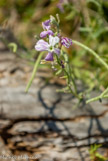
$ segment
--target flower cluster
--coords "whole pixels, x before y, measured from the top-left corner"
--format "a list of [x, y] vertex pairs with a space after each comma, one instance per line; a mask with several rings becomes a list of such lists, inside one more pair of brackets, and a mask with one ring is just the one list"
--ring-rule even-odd
[[35, 49], [38, 51], [46, 51], [48, 52], [46, 57], [45, 58], [46, 61], [53, 61], [54, 59], [54, 54], [57, 54], [59, 57], [60, 55], [61, 48], [60, 48], [62, 45], [66, 47], [67, 48], [71, 47], [69, 46], [72, 45], [72, 40], [66, 37], [62, 37], [59, 32], [53, 30], [55, 29], [54, 25], [57, 24], [58, 23], [54, 23], [54, 24], [53, 26], [52, 21], [49, 19], [49, 20], [44, 21], [46, 22], [42, 22], [42, 26], [44, 31], [43, 30], [40, 34], [40, 37], [41, 39], [37, 41], [36, 46], [35, 44]]

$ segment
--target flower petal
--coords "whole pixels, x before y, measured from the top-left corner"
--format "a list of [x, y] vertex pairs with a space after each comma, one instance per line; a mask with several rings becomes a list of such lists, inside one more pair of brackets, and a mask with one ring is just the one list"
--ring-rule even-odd
[[60, 49], [56, 48], [55, 47], [54, 52], [59, 55], [60, 53]]
[[46, 61], [53, 61], [53, 53], [51, 52], [49, 52], [45, 58]]
[[50, 46], [54, 46], [53, 47], [58, 43], [59, 43], [59, 39], [60, 40], [58, 36], [53, 37], [53, 36], [50, 35], [49, 38], [49, 42]]
[[67, 48], [69, 48], [72, 44], [72, 40], [66, 37], [62, 37], [61, 40], [61, 44]]
[[40, 37], [43, 38], [47, 36], [48, 32], [49, 31], [43, 31], [40, 33]]
[[43, 29], [45, 30], [49, 30], [50, 28], [50, 20], [46, 20], [45, 22], [42, 22]]
[[45, 41], [41, 39], [42, 40], [40, 40], [36, 43], [35, 48], [37, 51], [44, 51], [49, 49], [49, 44]]
[[48, 35], [52, 35], [53, 37], [54, 34], [52, 30], [49, 30], [47, 31]]
[[43, 38], [44, 38], [48, 35], [54, 35], [53, 31], [51, 30], [47, 30], [49, 31], [43, 31], [40, 33], [40, 37]]

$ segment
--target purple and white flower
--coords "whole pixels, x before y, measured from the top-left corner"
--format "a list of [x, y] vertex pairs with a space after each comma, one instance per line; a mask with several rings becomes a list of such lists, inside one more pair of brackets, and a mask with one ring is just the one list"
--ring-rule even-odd
[[55, 48], [56, 44], [58, 44], [60, 40], [58, 36], [52, 37], [54, 36], [49, 35], [49, 43], [41, 39], [36, 43], [35, 48], [37, 51], [48, 51], [48, 53], [46, 57], [45, 58], [46, 61], [53, 61], [53, 54], [55, 53], [59, 55], [60, 53], [60, 48], [59, 50], [56, 46]]
[[50, 20], [46, 20], [45, 22], [42, 22], [43, 29], [45, 30], [49, 30], [51, 26], [50, 24]]
[[[49, 20], [51, 19], [47, 20], [44, 22], [42, 22], [42, 24], [44, 31], [41, 32], [40, 35], [41, 38], [45, 38], [47, 36], [49, 42], [45, 41], [46, 40], [41, 39], [38, 41], [37, 42], [35, 46], [35, 49], [38, 51], [47, 51], [48, 53], [46, 57], [45, 58], [46, 61], [53, 61], [53, 57], [54, 53], [58, 55], [60, 54], [60, 49], [58, 48], [59, 44], [59, 43], [67, 48], [71, 47], [69, 46], [72, 45], [72, 40], [66, 37], [62, 37], [61, 34], [60, 34], [57, 32], [54, 33], [51, 29], [51, 20]], [[61, 64], [63, 68], [63, 63], [61, 63]], [[63, 0], [59, 1], [62, 2], [63, 2]], [[55, 21], [57, 20], [54, 17]], [[55, 35], [57, 36], [54, 36]]]
[[52, 30], [50, 30], [51, 25], [50, 24], [50, 20], [46, 20], [45, 22], [42, 22], [42, 24], [44, 31], [41, 32], [40, 35], [41, 38], [44, 38], [48, 35], [52, 35], [53, 37], [54, 34]]
[[61, 40], [61, 44], [67, 48], [69, 48], [72, 44], [72, 40], [66, 37], [62, 37]]
[[40, 37], [43, 38], [44, 38], [48, 35], [52, 35], [53, 37], [54, 34], [52, 30], [47, 30], [49, 31], [43, 31], [40, 33]]

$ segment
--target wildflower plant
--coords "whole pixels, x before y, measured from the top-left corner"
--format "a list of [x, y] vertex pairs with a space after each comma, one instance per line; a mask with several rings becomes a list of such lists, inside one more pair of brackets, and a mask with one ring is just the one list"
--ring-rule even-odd
[[[82, 100], [85, 100], [83, 93], [79, 93], [77, 87], [74, 74], [72, 71], [72, 69], [69, 61], [69, 57], [64, 48], [70, 48], [71, 45], [74, 44], [79, 46], [83, 48], [89, 52], [91, 54], [108, 70], [108, 64], [101, 59], [97, 53], [83, 44], [79, 42], [63, 36], [59, 27], [60, 20], [58, 15], [57, 13], [56, 18], [50, 15], [50, 19], [49, 19], [44, 22], [42, 22], [43, 31], [40, 33], [40, 37], [37, 41], [35, 46], [35, 50], [40, 52], [38, 59], [36, 61], [32, 75], [32, 76], [27, 86], [26, 90], [27, 92], [35, 76], [39, 63], [44, 64], [49, 62], [56, 73], [56, 75], [62, 74], [62, 78], [66, 79], [66, 87], [60, 90], [62, 92], [68, 92], [75, 96], [79, 100], [79, 104]], [[96, 97], [86, 101], [86, 103], [88, 103], [92, 101], [100, 100], [103, 98], [107, 98], [108, 96], [108, 87], [102, 94]], [[45, 60], [41, 60], [44, 54], [46, 55], [44, 59]]]
[[93, 146], [92, 144], [89, 150], [89, 154], [90, 154], [91, 161], [107, 161], [108, 159], [108, 158], [99, 153], [98, 150], [102, 145], [98, 145], [94, 144]]

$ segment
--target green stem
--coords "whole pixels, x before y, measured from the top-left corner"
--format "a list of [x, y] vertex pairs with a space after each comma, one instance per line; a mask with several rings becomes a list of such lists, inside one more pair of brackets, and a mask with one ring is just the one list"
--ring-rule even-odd
[[85, 102], [88, 103], [104, 98], [108, 98], [108, 95], [104, 95], [108, 92], [108, 86], [104, 91], [103, 93], [102, 93], [98, 96], [90, 99]]
[[45, 52], [41, 52], [36, 61], [34, 67], [31, 78], [30, 79], [27, 85], [25, 92], [28, 92], [29, 89], [36, 74], [36, 72], [38, 68], [40, 61], [44, 53]]
[[94, 98], [90, 99], [86, 101], [87, 104], [91, 102], [96, 101], [103, 98], [108, 98], [108, 95], [104, 95], [103, 97], [100, 96], [102, 95], [98, 96]]
[[81, 43], [75, 40], [72, 40], [74, 44], [75, 44], [83, 48], [89, 52], [98, 59], [99, 62], [104, 65], [104, 66], [108, 71], [108, 64], [105, 62], [104, 61], [97, 53], [88, 47]]
[[108, 86], [100, 96], [103, 97], [108, 91]]
[[74, 87], [75, 92], [77, 95], [77, 88], [72, 74], [71, 70], [70, 65], [68, 65], [69, 67], [70, 77]]
[[[96, 58], [108, 71], [108, 65], [97, 53], [88, 47], [81, 43], [75, 40], [73, 40], [73, 43], [83, 48], [89, 52], [95, 57], [96, 57]], [[108, 95], [104, 95], [108, 92], [108, 86], [103, 93], [101, 95], [94, 98], [90, 99], [87, 101], [86, 102], [86, 103], [90, 103], [90, 102], [98, 100], [104, 98], [108, 98]]]
[[[79, 99], [80, 99], [79, 96], [75, 90], [75, 92], [71, 89], [70, 82], [70, 78], [69, 74], [65, 69], [64, 67], [63, 70], [67, 77], [67, 85], [71, 93]], [[56, 54], [56, 58], [59, 65], [61, 66], [61, 63], [57, 55]]]
[[70, 67], [69, 62], [68, 54], [64, 52], [64, 54], [63, 52], [64, 58], [66, 62], [68, 72], [67, 72], [70, 80], [71, 80], [72, 83], [74, 88], [75, 93], [77, 96], [77, 88], [73, 77], [72, 72]]

